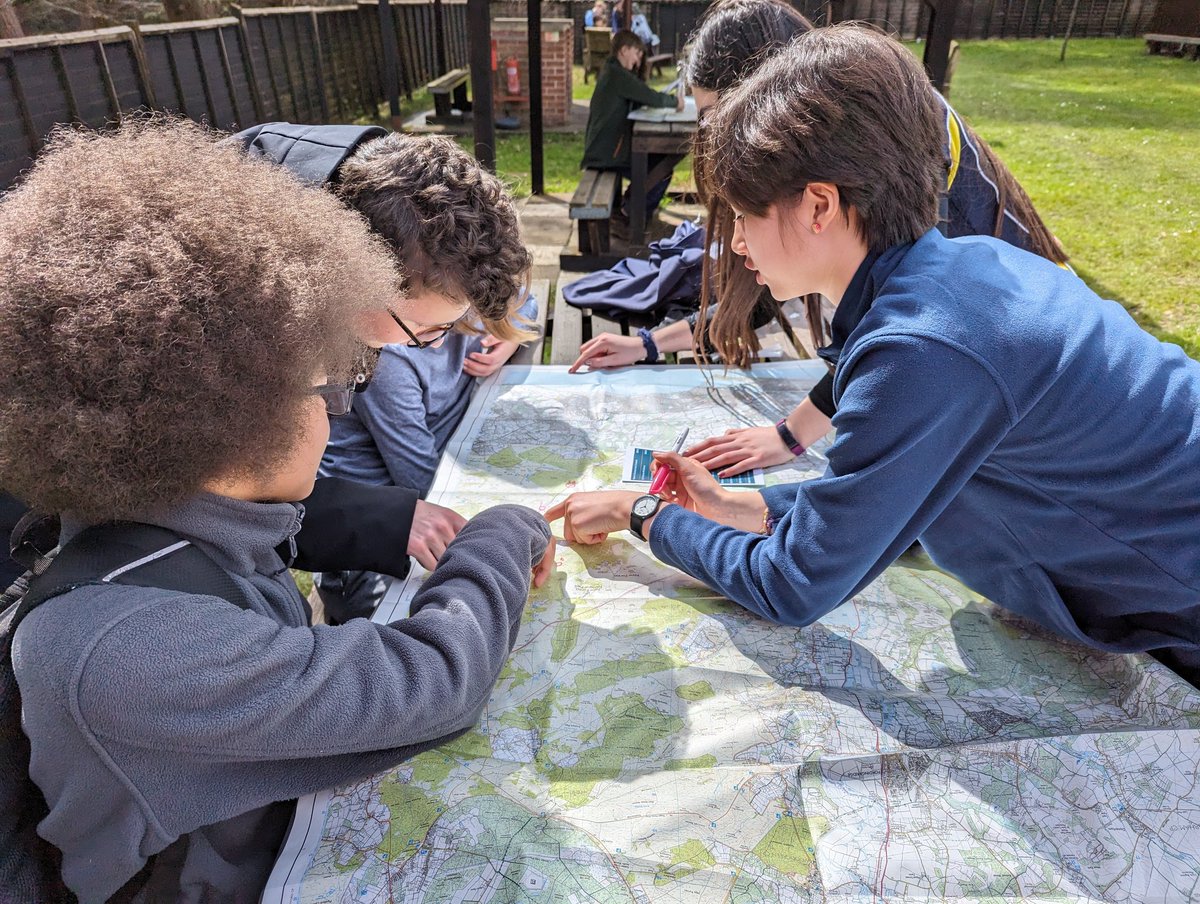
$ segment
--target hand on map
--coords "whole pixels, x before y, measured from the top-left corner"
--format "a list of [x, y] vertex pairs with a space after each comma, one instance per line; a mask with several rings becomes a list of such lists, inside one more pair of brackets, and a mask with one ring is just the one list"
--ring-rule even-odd
[[585, 365], [592, 369], [601, 369], [625, 366], [635, 364], [647, 357], [645, 347], [640, 337], [602, 333], [582, 345], [579, 356], [569, 369], [568, 373], [575, 373]]
[[417, 500], [409, 536], [407, 553], [418, 561], [421, 566], [428, 570], [433, 570], [447, 547], [466, 523], [466, 519], [452, 510], [423, 500]]
[[556, 538], [551, 533], [547, 548], [541, 560], [533, 569], [533, 577], [532, 582], [534, 587], [540, 587], [544, 585], [554, 569], [555, 564]]
[[759, 492], [731, 491], [721, 486], [707, 468], [695, 460], [673, 452], [654, 452], [655, 473], [659, 467], [668, 466], [672, 468], [660, 496], [715, 522], [741, 530], [758, 532], [762, 529], [765, 503]]
[[513, 341], [501, 340], [489, 334], [484, 336], [481, 341], [482, 351], [469, 353], [466, 357], [463, 364], [463, 371], [471, 376], [481, 378], [490, 376], [509, 360], [519, 347], [519, 343]]
[[604, 541], [610, 533], [629, 528], [633, 502], [644, 494], [636, 491], [607, 490], [574, 493], [544, 512], [548, 522], [564, 518], [564, 539], [569, 543], [596, 544]]
[[685, 450], [683, 454], [709, 469], [725, 468], [717, 476], [731, 477], [756, 468], [764, 468], [789, 462], [795, 457], [783, 443], [777, 430], [772, 426], [729, 429], [722, 435], [709, 438]]

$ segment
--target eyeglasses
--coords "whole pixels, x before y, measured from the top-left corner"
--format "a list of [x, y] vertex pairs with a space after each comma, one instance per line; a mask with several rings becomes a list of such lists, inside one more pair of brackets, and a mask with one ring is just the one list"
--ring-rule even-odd
[[324, 402], [327, 415], [333, 416], [342, 416], [347, 414], [352, 410], [355, 387], [355, 383], [326, 384], [311, 387], [310, 394], [320, 396]]
[[388, 311], [391, 316], [409, 338], [407, 346], [413, 348], [423, 349], [436, 344], [469, 313], [470, 307], [464, 313], [450, 323], [424, 328], [420, 332], [428, 338], [419, 338], [394, 312]]

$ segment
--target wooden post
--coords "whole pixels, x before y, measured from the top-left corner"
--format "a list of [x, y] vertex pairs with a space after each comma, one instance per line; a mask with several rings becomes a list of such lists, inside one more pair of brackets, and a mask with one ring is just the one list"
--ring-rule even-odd
[[119, 119], [122, 113], [119, 100], [112, 77], [111, 71], [104, 48], [103, 41], [97, 40], [94, 46], [97, 65], [100, 71], [102, 81], [109, 104], [110, 111], [114, 119]]
[[490, 171], [496, 172], [494, 106], [491, 67], [491, 57], [492, 49], [489, 5], [487, 0], [468, 0], [468, 33], [470, 45], [470, 62], [475, 153], [477, 160]]
[[[308, 17], [309, 31], [315, 62], [315, 70], [314, 74], [319, 97], [319, 106], [323, 122], [328, 123], [330, 118], [325, 73], [325, 65], [321, 35], [315, 9], [310, 8]], [[341, 106], [340, 95], [338, 101], [339, 111]]]
[[66, 99], [69, 115], [72, 121], [78, 123], [82, 122], [80, 117], [76, 98], [66, 66], [61, 45], [56, 44], [51, 49], [52, 59], [60, 80], [60, 84]]
[[146, 60], [143, 37], [139, 27], [136, 23], [129, 27], [132, 33], [131, 46], [135, 60], [140, 91], [144, 105], [150, 109], [154, 109], [158, 106], [155, 92]]
[[527, 0], [527, 28], [529, 71], [528, 76], [529, 87], [530, 147], [532, 192], [535, 196], [544, 194], [543, 115], [542, 52], [542, 33], [540, 0]]
[[192, 30], [190, 36], [197, 69], [209, 116], [210, 127], [219, 128], [222, 124], [218, 120], [207, 70], [204, 64], [199, 41], [199, 30]]
[[273, 14], [280, 51], [288, 86], [293, 113], [297, 121], [302, 120], [298, 104], [298, 93], [287, 51], [288, 44], [283, 30], [281, 14]]
[[262, 99], [252, 52], [247, 25], [242, 8], [238, 4], [233, 4], [232, 9], [238, 20], [238, 33], [244, 69], [251, 97], [251, 101], [256, 121], [261, 124], [265, 119]]
[[285, 118], [278, 81], [276, 77], [274, 65], [272, 61], [270, 48], [268, 44], [265, 25], [262, 17], [257, 17], [253, 20], [257, 23], [259, 39], [261, 43], [269, 81], [275, 105], [274, 115], [280, 119]]
[[217, 42], [223, 75], [235, 121], [238, 128], [245, 128], [248, 124], [243, 119], [233, 76], [232, 68], [224, 38], [222, 26], [218, 26], [215, 30], [215, 37]]
[[399, 98], [397, 47], [396, 34], [392, 11], [389, 0], [378, 0], [381, 41], [385, 65], [385, 90], [388, 98], [392, 129], [399, 130], [402, 125]]
[[15, 57], [5, 55], [4, 60], [8, 69], [14, 97], [23, 125], [25, 136], [31, 157], [36, 156], [43, 145], [42, 137], [37, 131], [28, 106], [18, 72]]
[[930, 18], [923, 60], [926, 70], [935, 89], [941, 91], [945, 86], [951, 44], [958, 0], [924, 0], [930, 8]]
[[444, 21], [444, 10], [442, 0], [433, 0], [434, 31], [435, 39], [435, 62], [437, 69], [437, 77], [446, 74], [450, 69], [447, 59], [446, 44], [446, 37]]

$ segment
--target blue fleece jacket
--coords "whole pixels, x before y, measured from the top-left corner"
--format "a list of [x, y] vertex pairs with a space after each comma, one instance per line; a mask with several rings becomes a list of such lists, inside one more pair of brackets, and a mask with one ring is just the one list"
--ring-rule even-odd
[[1119, 303], [1099, 299], [1076, 275], [991, 237], [947, 239], [932, 230], [917, 241], [863, 261], [833, 323], [837, 437], [823, 478], [762, 493], [777, 524], [769, 537], [732, 530], [671, 505], [654, 520], [649, 541], [655, 554], [766, 618], [793, 625], [807, 625], [857, 593], [918, 538], [936, 562], [994, 601], [1068, 638], [1113, 651], [1200, 648], [1200, 364], [1141, 330]]
[[[482, 336], [451, 331], [440, 346], [418, 349], [401, 344], [384, 345], [369, 386], [357, 396], [351, 413], [330, 420], [330, 438], [320, 466], [321, 477], [340, 477], [366, 484], [400, 486], [417, 490], [423, 497], [432, 483], [441, 455], [469, 405], [477, 380], [462, 369], [468, 355], [482, 350]], [[530, 294], [517, 313], [519, 318], [531, 322], [538, 316], [538, 300]]]

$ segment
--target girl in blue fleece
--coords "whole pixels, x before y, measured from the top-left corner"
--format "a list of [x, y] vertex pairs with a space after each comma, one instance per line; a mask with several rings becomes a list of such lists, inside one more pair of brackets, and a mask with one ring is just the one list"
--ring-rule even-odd
[[1142, 331], [1120, 305], [1098, 298], [1076, 275], [994, 238], [945, 238], [933, 229], [943, 174], [939, 105], [912, 54], [881, 33], [840, 25], [804, 35], [718, 104], [704, 152], [720, 193], [737, 214], [733, 247], [777, 299], [818, 291], [837, 304], [832, 343], [821, 354], [835, 364], [836, 438], [824, 478], [750, 494], [724, 492], [697, 462], [664, 453], [658, 460], [676, 469], [661, 500], [623, 492], [576, 494], [546, 514], [563, 518], [568, 542], [597, 542], [622, 527], [639, 527], [655, 554], [766, 618], [793, 625], [808, 624], [852, 597], [918, 538], [935, 561], [996, 602], [1074, 641], [1115, 652], [1150, 651], [1195, 682], [1200, 681], [1200, 364]]

